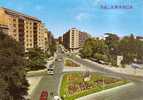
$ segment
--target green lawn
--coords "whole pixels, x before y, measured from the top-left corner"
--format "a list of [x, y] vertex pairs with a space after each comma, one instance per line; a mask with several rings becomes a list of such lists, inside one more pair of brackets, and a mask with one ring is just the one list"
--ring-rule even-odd
[[76, 63], [69, 59], [65, 59], [64, 64], [65, 66], [72, 67], [80, 67], [80, 65]]
[[[120, 80], [107, 77], [103, 77], [103, 76], [91, 73], [89, 76], [91, 76], [90, 80], [86, 82], [84, 80], [85, 74], [81, 73], [69, 73], [71, 74], [66, 74], [64, 75], [60, 91], [60, 95], [65, 98], [63, 99], [66, 100], [75, 100], [75, 98], [81, 97], [86, 95], [101, 91], [107, 89], [122, 85], [128, 82], [126, 81]], [[81, 89], [82, 85], [84, 88], [84, 86], [87, 88]], [[104, 81], [104, 87], [103, 84], [103, 79]]]

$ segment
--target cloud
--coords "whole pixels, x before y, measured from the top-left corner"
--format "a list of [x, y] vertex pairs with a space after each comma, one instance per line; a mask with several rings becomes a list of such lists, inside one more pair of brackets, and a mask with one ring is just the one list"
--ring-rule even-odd
[[90, 16], [90, 14], [82, 12], [81, 12], [79, 13], [75, 16], [76, 21], [77, 20], [80, 21], [88, 19]]

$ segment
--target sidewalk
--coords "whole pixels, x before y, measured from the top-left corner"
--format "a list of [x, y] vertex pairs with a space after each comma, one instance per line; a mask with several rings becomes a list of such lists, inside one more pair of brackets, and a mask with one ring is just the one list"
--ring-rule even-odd
[[31, 71], [29, 71], [26, 76], [26, 78], [28, 81], [29, 85], [28, 89], [28, 93], [29, 97], [30, 97], [32, 93], [41, 80], [43, 76], [41, 75], [44, 73], [46, 73], [47, 69], [43, 69], [45, 70]]
[[39, 76], [39, 74], [44, 73], [48, 70], [45, 68], [46, 69], [35, 71], [31, 71], [27, 72], [27, 76], [26, 74], [27, 77], [35, 76], [36, 75], [37, 77], [37, 73]]
[[38, 76], [34, 77], [27, 77], [28, 83], [29, 83], [28, 92], [29, 97], [30, 97], [32, 93], [39, 83], [41, 81], [42, 77], [43, 76]]
[[86, 72], [88, 70], [90, 69], [87, 69], [87, 68], [83, 66], [77, 67], [72, 67], [64, 66], [63, 72]]

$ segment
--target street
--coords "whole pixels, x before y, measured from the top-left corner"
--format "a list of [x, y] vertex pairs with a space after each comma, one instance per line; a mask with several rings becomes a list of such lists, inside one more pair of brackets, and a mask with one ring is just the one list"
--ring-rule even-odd
[[142, 96], [143, 90], [143, 85], [142, 85], [143, 83], [129, 83], [129, 84], [113, 88], [114, 89], [110, 89], [103, 91], [102, 91], [98, 93], [91, 94], [84, 97], [79, 98], [76, 100], [143, 100], [143, 94]]
[[143, 77], [136, 76], [124, 74], [118, 73], [115, 72], [96, 65], [92, 63], [90, 63], [82, 59], [78, 58], [74, 56], [65, 56], [72, 59], [76, 61], [93, 70], [95, 70], [96, 73], [99, 73], [103, 75], [112, 77], [116, 78], [120, 78], [124, 80], [128, 80], [132, 82], [130, 83], [122, 86], [116, 87], [112, 89], [107, 90], [99, 92], [99, 93], [92, 94], [82, 97], [76, 100], [143, 100], [143, 94], [142, 96], [143, 90], [143, 84], [142, 86], [143, 82]]
[[[48, 91], [48, 100], [53, 100], [53, 96], [57, 96], [59, 95], [58, 91], [60, 87], [59, 84], [60, 86], [61, 77], [62, 79], [62, 75], [63, 65], [64, 67], [63, 63], [63, 59], [62, 61], [56, 61], [54, 62], [55, 68], [55, 74], [53, 75], [44, 75], [40, 82], [39, 81], [39, 85], [38, 85], [35, 90], [31, 95], [31, 100], [39, 100], [40, 96], [43, 90], [44, 92], [45, 90]], [[57, 59], [64, 57], [60, 54], [60, 50], [58, 50], [57, 53]]]
[[103, 74], [101, 75], [111, 76], [116, 78], [120, 78], [135, 82], [143, 82], [143, 77], [141, 76], [130, 75], [122, 73], [115, 72], [106, 68], [102, 67], [100, 67], [100, 65], [95, 64], [84, 60], [76, 57], [74, 55], [70, 56], [65, 55], [65, 57], [71, 58], [72, 59], [80, 63], [88, 68], [92, 69], [93, 70], [98, 73]]
[[[90, 63], [74, 56], [70, 56], [64, 55], [62, 53], [62, 48], [58, 47], [57, 50], [57, 59], [61, 58], [66, 57], [70, 58], [87, 67], [95, 71], [95, 72], [103, 75], [112, 77], [116, 78], [120, 78], [122, 79], [132, 81], [129, 84], [113, 88], [113, 89], [106, 90], [102, 92], [102, 91], [98, 93], [93, 94], [83, 97], [79, 98], [78, 100], [113, 100], [143, 100], [139, 98], [143, 98], [141, 94], [143, 92], [142, 81], [143, 78], [142, 77], [138, 77], [124, 74], [114, 72], [110, 70], [102, 68], [102, 67], [94, 65], [93, 63]], [[32, 93], [31, 100], [39, 100], [41, 93], [41, 92], [45, 90], [48, 91], [48, 100], [52, 100], [53, 96], [59, 96], [60, 83], [62, 80], [63, 69], [64, 67], [63, 58], [62, 61], [57, 61], [57, 60], [54, 62], [55, 66], [55, 74], [53, 75], [47, 75], [43, 76], [43, 77], [39, 84], [36, 88], [34, 92]]]

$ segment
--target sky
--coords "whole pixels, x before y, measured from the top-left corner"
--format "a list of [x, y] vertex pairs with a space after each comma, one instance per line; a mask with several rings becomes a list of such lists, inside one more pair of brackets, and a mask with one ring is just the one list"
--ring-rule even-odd
[[[82, 31], [88, 32], [89, 33], [93, 36], [103, 36], [105, 32], [106, 33], [108, 32], [117, 34], [120, 36], [128, 35], [132, 33], [136, 35], [138, 35], [143, 36], [143, 0], [0, 0], [0, 6], [15, 10], [29, 15], [34, 16], [41, 20], [45, 25], [54, 35], [56, 37], [60, 36], [71, 28], [76, 28]], [[101, 8], [101, 5], [110, 8], [113, 6], [117, 5], [118, 7], [115, 9], [105, 9]], [[132, 6], [132, 9], [124, 9], [123, 6]], [[120, 6], [121, 6], [121, 8], [117, 8]]]

